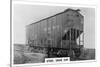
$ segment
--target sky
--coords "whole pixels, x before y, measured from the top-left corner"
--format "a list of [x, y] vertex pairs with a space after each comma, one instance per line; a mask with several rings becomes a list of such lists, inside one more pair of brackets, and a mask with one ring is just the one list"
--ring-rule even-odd
[[13, 4], [12, 13], [12, 18], [13, 22], [12, 20], [13, 26], [13, 43], [21, 44], [25, 44], [26, 42], [26, 26], [30, 24], [45, 18], [53, 15], [64, 11], [64, 10], [68, 8], [78, 9], [82, 10], [80, 12], [84, 17], [84, 35], [85, 33], [84, 38], [84, 46], [87, 48], [95, 48], [95, 12], [94, 8], [88, 8], [76, 7], [60, 6], [54, 6], [46, 5], [48, 6], [44, 5], [39, 5], [29, 4], [15, 3]]

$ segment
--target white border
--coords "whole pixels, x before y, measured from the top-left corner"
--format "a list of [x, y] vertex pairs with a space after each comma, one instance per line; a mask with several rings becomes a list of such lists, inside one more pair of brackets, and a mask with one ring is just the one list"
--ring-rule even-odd
[[[96, 22], [97, 18], [96, 20], [97, 16], [96, 18], [97, 14], [97, 6], [95, 5], [82, 4], [78, 4], [64, 3], [54, 3], [44, 2], [30, 1], [12, 1], [11, 5], [12, 4], [11, 8], [12, 8], [11, 12], [12, 10], [12, 18], [11, 17], [12, 21], [12, 26], [11, 24], [12, 28], [12, 33], [11, 31], [12, 35], [12, 40], [11, 45], [12, 49], [11, 47], [12, 51], [12, 55], [10, 56], [12, 56], [11, 65], [12, 67], [16, 67], [19, 66], [17, 67], [22, 66], [27, 66], [40, 65], [38, 66], [43, 65], [45, 65], [58, 64], [58, 63], [33, 63], [23, 64], [19, 64], [17, 65], [13, 64], [13, 58], [14, 60], [13, 53], [14, 55], [13, 48], [13, 18], [12, 20], [14, 14], [13, 13], [13, 7], [14, 9], [13, 5], [16, 4], [20, 4], [33, 5], [39, 5], [52, 6], [61, 6], [74, 7], [88, 8], [95, 8], [95, 24]], [[61, 64], [68, 64], [71, 63], [69, 64], [74, 63], [81, 63], [86, 62], [84, 63], [89, 62], [93, 62], [98, 60], [96, 59], [94, 60], [89, 60], [75, 61], [71, 61], [67, 63], [66, 62], [62, 62]], [[96, 53], [95, 59], [97, 57], [96, 50], [95, 50], [95, 55]], [[95, 42], [95, 49], [96, 49], [96, 41]], [[96, 30], [95, 28], [95, 32], [96, 34]], [[96, 23], [95, 26], [96, 28]], [[96, 39], [96, 35], [95, 38]], [[60, 63], [59, 63], [59, 64], [60, 64]]]

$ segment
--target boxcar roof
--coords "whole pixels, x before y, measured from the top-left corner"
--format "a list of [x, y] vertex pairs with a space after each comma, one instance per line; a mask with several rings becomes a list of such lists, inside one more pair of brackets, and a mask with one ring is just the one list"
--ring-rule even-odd
[[74, 10], [69, 8], [65, 10], [64, 11], [51, 16], [40, 20], [35, 22], [28, 25], [26, 26], [30, 26], [30, 25], [38, 23], [42, 21], [50, 18], [61, 14], [65, 13], [69, 11], [77, 11], [75, 12], [80, 11], [80, 9]]

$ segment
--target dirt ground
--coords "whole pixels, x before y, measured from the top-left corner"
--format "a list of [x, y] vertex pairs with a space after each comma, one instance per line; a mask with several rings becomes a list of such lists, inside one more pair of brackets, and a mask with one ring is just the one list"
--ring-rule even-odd
[[[24, 45], [19, 44], [15, 44], [14, 47], [14, 64], [20, 64], [33, 63], [43, 63], [45, 59], [45, 58], [47, 55], [43, 53], [39, 53], [31, 52], [27, 51], [27, 47]], [[79, 58], [74, 58], [73, 62], [74, 61], [81, 60], [90, 60], [95, 59], [95, 49], [88, 49], [84, 48], [81, 50], [81, 54]]]

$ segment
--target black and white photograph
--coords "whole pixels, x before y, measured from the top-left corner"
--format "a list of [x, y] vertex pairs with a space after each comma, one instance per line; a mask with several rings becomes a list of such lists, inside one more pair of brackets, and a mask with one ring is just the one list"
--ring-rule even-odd
[[20, 0], [12, 0], [12, 59], [13, 65], [32, 64], [34, 64], [32, 65], [39, 63], [37, 64], [44, 63], [42, 64], [57, 63], [69, 63], [79, 61], [77, 62], [84, 61], [95, 60], [96, 58], [95, 37], [95, 7], [79, 6], [70, 6], [66, 4], [62, 5], [56, 4], [57, 5], [51, 4], [44, 4], [42, 3], [40, 4], [32, 2], [31, 3], [25, 2], [20, 2]]

